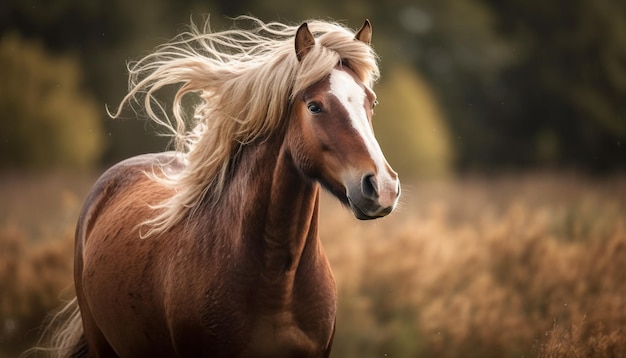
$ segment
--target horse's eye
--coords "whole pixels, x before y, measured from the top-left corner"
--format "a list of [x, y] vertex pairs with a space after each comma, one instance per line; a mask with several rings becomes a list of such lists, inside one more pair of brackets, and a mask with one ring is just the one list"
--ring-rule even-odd
[[313, 103], [309, 103], [307, 107], [309, 111], [313, 114], [318, 114], [322, 112], [322, 109], [320, 105], [312, 102]]
[[373, 105], [372, 103], [372, 108], [376, 107], [379, 103], [378, 100], [374, 100]]

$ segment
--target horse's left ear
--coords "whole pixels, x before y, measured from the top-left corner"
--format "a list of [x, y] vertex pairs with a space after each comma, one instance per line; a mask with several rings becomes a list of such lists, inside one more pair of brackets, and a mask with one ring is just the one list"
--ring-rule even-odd
[[305, 21], [298, 29], [296, 33], [295, 40], [295, 50], [298, 61], [302, 61], [302, 60], [315, 44], [315, 40], [314, 37], [310, 31], [306, 22]]
[[368, 45], [372, 44], [371, 43], [372, 33], [372, 27], [370, 21], [366, 19], [360, 30], [356, 33], [355, 38], [355, 39], [360, 41]]

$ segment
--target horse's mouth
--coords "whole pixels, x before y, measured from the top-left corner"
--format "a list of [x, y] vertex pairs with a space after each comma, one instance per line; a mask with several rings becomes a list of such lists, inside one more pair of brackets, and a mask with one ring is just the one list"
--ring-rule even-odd
[[393, 206], [387, 207], [383, 207], [378, 204], [378, 202], [364, 197], [358, 193], [353, 193], [352, 198], [349, 189], [339, 185], [331, 185], [328, 181], [320, 180], [322, 187], [332, 194], [335, 197], [344, 205], [350, 208], [356, 218], [360, 220], [373, 220], [389, 215], [393, 210]]
[[372, 220], [383, 217], [389, 214], [393, 209], [392, 207], [386, 208], [382, 208], [378, 210], [373, 214], [367, 213], [353, 201], [348, 196], [347, 198], [350, 209], [351, 209], [355, 217], [360, 220]]

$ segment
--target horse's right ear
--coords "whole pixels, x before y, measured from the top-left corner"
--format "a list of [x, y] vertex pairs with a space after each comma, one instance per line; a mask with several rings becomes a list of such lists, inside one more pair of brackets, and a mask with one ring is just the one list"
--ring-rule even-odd
[[312, 34], [308, 28], [307, 23], [303, 23], [298, 29], [296, 33], [295, 40], [295, 50], [298, 61], [302, 61], [302, 60], [315, 44], [315, 40]]
[[368, 45], [372, 44], [371, 43], [372, 33], [372, 27], [370, 22], [367, 18], [359, 31], [358, 31], [354, 38]]

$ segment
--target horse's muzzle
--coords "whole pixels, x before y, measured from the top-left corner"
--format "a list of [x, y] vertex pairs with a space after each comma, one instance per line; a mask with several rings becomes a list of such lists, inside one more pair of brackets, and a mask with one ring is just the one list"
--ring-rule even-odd
[[383, 217], [391, 213], [396, 207], [400, 194], [400, 183], [396, 175], [381, 178], [372, 173], [369, 173], [362, 176], [358, 182], [348, 186], [347, 194], [349, 206], [357, 219], [364, 220], [369, 220]]

